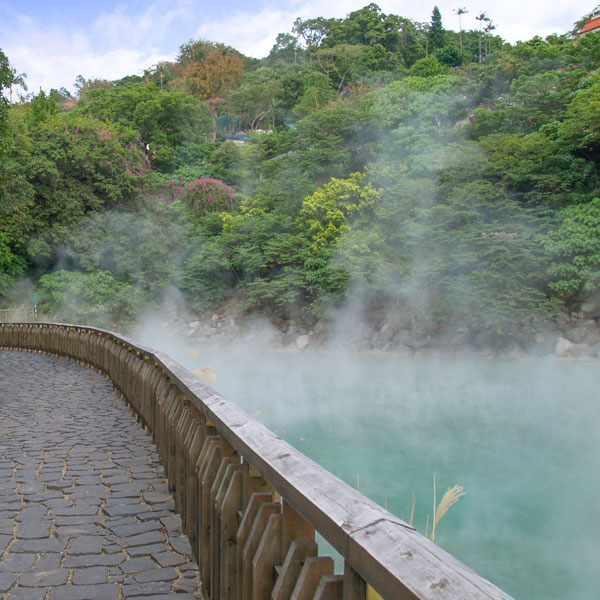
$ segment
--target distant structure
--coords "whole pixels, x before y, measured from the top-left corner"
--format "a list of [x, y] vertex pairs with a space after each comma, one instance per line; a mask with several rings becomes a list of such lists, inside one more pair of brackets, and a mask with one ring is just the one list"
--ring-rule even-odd
[[592, 12], [588, 20], [579, 32], [579, 36], [587, 34], [591, 32], [600, 32], [600, 4]]
[[245, 131], [241, 130], [223, 137], [223, 141], [232, 141], [238, 144], [242, 144], [250, 141], [250, 137]]

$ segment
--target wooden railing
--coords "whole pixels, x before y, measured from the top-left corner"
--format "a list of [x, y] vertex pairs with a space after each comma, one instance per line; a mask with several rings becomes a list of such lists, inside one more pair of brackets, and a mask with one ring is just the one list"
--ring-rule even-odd
[[[82, 362], [109, 376], [142, 423], [152, 432], [168, 477], [169, 484], [199, 566], [206, 597], [215, 600], [289, 600], [318, 599], [363, 600], [380, 596], [388, 600], [418, 599], [463, 600], [511, 600], [509, 596], [452, 557], [408, 525], [320, 467], [198, 379], [165, 354], [146, 348], [116, 334], [94, 328], [57, 324], [19, 323], [0, 325], [0, 347], [48, 353]], [[335, 575], [333, 559], [319, 555], [314, 532], [320, 533], [344, 559], [343, 573]]]

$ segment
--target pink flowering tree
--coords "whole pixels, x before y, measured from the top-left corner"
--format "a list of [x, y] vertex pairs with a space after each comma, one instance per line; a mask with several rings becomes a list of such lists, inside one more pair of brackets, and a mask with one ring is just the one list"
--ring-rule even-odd
[[222, 181], [211, 177], [204, 177], [188, 183], [183, 184], [178, 190], [181, 198], [186, 207], [191, 213], [199, 215], [205, 214], [211, 212], [222, 212], [234, 210], [238, 203], [236, 196], [235, 189], [229, 186]]

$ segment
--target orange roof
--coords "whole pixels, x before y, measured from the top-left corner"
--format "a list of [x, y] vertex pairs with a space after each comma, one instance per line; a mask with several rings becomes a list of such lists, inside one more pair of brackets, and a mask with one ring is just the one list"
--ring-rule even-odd
[[586, 22], [582, 29], [581, 29], [579, 33], [582, 34], [595, 30], [599, 28], [600, 28], [600, 16], [596, 16]]

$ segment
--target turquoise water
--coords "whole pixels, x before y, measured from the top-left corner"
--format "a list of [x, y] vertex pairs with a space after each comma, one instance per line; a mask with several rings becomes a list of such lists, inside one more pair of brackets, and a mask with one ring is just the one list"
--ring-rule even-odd
[[[597, 598], [600, 585], [600, 451], [598, 386], [599, 366], [550, 360], [513, 361], [406, 359], [391, 356], [290, 353], [243, 350], [204, 350], [196, 347], [197, 359], [185, 355], [190, 349], [165, 341], [162, 349], [191, 370], [211, 364], [219, 377], [213, 386], [289, 442], [354, 487], [359, 479], [361, 491], [397, 515], [409, 518], [413, 491], [416, 498], [415, 527], [424, 533], [427, 515], [433, 512], [433, 472], [437, 478], [438, 502], [443, 491], [458, 483], [467, 492], [440, 522], [435, 541], [462, 561], [519, 600], [579, 600]], [[155, 348], [157, 340], [143, 340]]]

